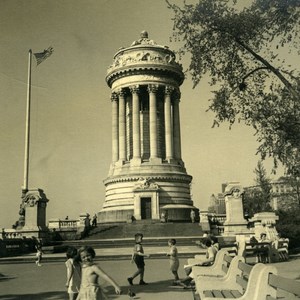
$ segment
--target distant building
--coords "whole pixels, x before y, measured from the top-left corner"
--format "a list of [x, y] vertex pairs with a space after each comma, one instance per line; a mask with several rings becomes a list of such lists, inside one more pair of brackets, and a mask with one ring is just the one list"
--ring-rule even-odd
[[[270, 185], [271, 183], [271, 191], [272, 197], [270, 205], [274, 211], [281, 209], [284, 210], [291, 209], [299, 204], [298, 200], [299, 194], [300, 183], [299, 181], [298, 188], [298, 193], [297, 190], [297, 185], [293, 185], [291, 180], [287, 177], [279, 177], [281, 178], [275, 180], [271, 180]], [[251, 186], [249, 187], [245, 187], [245, 192], [248, 190], [260, 189], [260, 187], [258, 186]]]
[[297, 191], [297, 186], [292, 186], [291, 181], [286, 177], [281, 177], [277, 180], [275, 180], [271, 181], [272, 189], [272, 201], [271, 205], [274, 210], [284, 209], [290, 209], [296, 206], [297, 205], [299, 205], [298, 201], [299, 191], [299, 184], [298, 187], [298, 194]]
[[210, 200], [208, 210], [210, 213], [221, 214], [226, 214], [225, 203], [225, 197], [223, 191], [222, 193], [218, 193], [217, 195], [212, 194], [210, 198]]

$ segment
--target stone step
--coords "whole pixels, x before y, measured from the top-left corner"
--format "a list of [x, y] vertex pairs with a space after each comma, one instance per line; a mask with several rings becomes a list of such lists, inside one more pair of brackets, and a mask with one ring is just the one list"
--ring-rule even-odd
[[193, 236], [198, 237], [203, 235], [203, 232], [201, 228], [198, 223], [167, 223], [136, 221], [137, 222], [129, 223], [98, 224], [98, 226], [90, 231], [88, 236], [84, 239], [90, 240], [88, 239], [104, 239], [127, 238], [134, 238], [135, 233], [139, 232], [143, 233], [144, 237], [168, 237], [189, 236]]

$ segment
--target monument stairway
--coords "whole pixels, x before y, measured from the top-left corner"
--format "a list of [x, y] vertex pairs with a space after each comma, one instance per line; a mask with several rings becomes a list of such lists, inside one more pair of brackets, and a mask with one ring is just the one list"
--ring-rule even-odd
[[198, 223], [165, 223], [146, 221], [137, 221], [129, 224], [125, 223], [99, 224], [89, 232], [88, 236], [80, 240], [64, 241], [63, 245], [68, 246], [72, 245], [78, 247], [78, 246], [87, 245], [97, 248], [128, 247], [132, 247], [134, 236], [137, 232], [141, 232], [144, 236], [143, 244], [146, 246], [166, 246], [168, 239], [173, 238], [177, 239], [177, 245], [195, 245], [195, 244], [203, 234], [201, 227]]
[[173, 238], [180, 237], [193, 236], [197, 237], [202, 236], [203, 232], [199, 223], [180, 223], [174, 222], [166, 223], [144, 220], [140, 221], [136, 221], [132, 223], [125, 223], [103, 224], [98, 224], [98, 226], [90, 231], [88, 236], [84, 239], [100, 239], [123, 238], [134, 238], [135, 233], [139, 232], [143, 233], [144, 237], [168, 237]]

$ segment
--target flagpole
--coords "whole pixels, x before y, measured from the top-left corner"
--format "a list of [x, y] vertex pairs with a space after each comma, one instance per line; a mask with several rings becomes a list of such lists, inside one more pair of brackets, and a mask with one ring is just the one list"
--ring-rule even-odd
[[24, 174], [22, 191], [26, 193], [28, 190], [28, 185], [29, 165], [29, 155], [30, 135], [30, 114], [31, 94], [31, 73], [32, 55], [32, 51], [30, 48], [29, 52], [28, 63], [28, 73], [27, 90], [27, 94], [26, 115], [25, 136], [25, 145], [24, 166]]

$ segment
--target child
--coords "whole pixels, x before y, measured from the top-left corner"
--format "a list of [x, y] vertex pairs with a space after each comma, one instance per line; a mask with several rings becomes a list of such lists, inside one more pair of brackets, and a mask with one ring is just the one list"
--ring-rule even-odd
[[80, 290], [78, 295], [77, 300], [98, 300], [107, 299], [107, 298], [103, 291], [98, 283], [99, 276], [106, 281], [112, 285], [115, 289], [116, 294], [121, 294], [121, 290], [118, 284], [98, 266], [92, 261], [95, 257], [95, 252], [93, 248], [88, 246], [84, 246], [79, 249], [80, 256], [82, 263], [82, 276]]
[[130, 277], [128, 278], [127, 279], [130, 285], [133, 285], [133, 279], [139, 275], [140, 275], [140, 280], [139, 284], [142, 285], [147, 285], [146, 281], [145, 283], [144, 280], [144, 268], [145, 264], [144, 261], [144, 257], [150, 257], [150, 255], [145, 255], [144, 252], [142, 245], [143, 234], [139, 233], [138, 233], [136, 234], [135, 235], [135, 241], [134, 252], [132, 258], [132, 262], [135, 262], [136, 265], [138, 270]]
[[185, 271], [188, 276], [184, 279], [180, 281], [180, 285], [183, 285], [185, 289], [186, 288], [187, 288], [193, 280], [194, 278], [192, 271], [192, 267], [195, 266], [211, 266], [214, 262], [216, 255], [218, 251], [212, 244], [212, 243], [211, 239], [207, 239], [205, 242], [205, 245], [207, 249], [206, 252], [205, 259], [198, 262], [194, 264], [190, 265], [184, 265], [184, 267]]
[[37, 260], [34, 262], [39, 266], [41, 266], [42, 254], [43, 254], [41, 244], [39, 243], [38, 242], [35, 246], [37, 253], [36, 251]]
[[77, 249], [73, 247], [69, 247], [67, 250], [66, 254], [67, 260], [65, 263], [67, 270], [67, 278], [66, 287], [68, 287], [68, 291], [69, 297], [70, 300], [75, 300], [79, 292], [80, 287], [81, 275], [81, 267], [79, 263], [79, 257], [77, 251]]
[[179, 280], [178, 271], [179, 266], [178, 251], [175, 245], [176, 245], [176, 240], [174, 239], [170, 239], [168, 242], [168, 247], [169, 245], [170, 249], [169, 253], [167, 253], [167, 257], [168, 255], [170, 259], [170, 269], [174, 276], [174, 280], [173, 285], [177, 285], [177, 281]]

